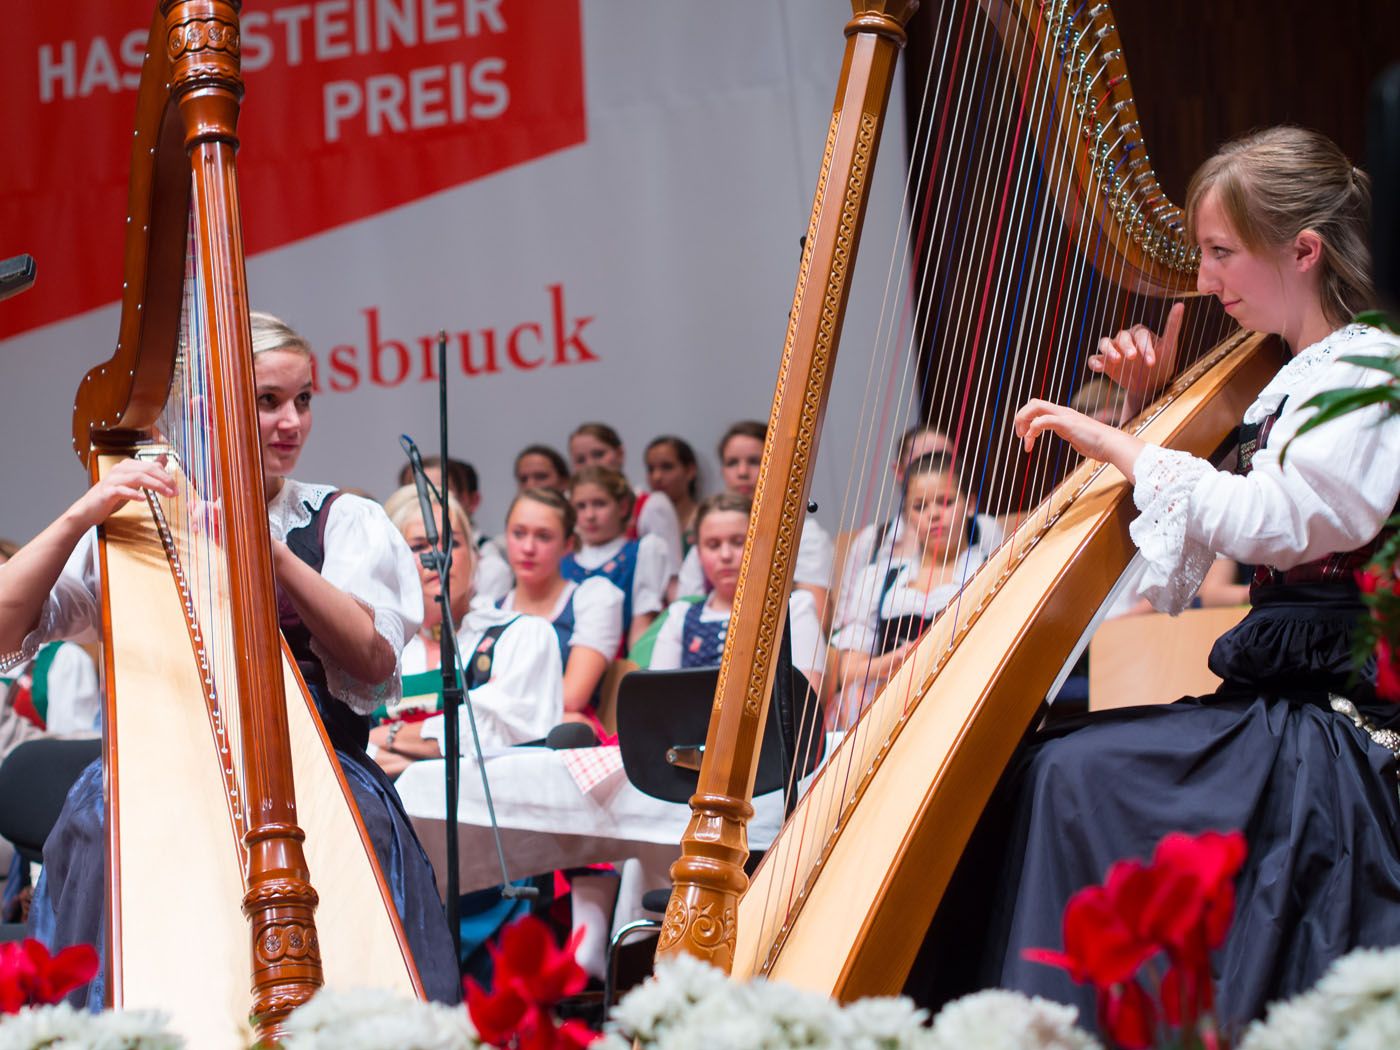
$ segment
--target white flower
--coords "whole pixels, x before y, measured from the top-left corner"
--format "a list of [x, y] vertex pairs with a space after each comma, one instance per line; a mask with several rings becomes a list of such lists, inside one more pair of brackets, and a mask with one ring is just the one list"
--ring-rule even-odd
[[935, 1017], [932, 1031], [934, 1038], [930, 1045], [938, 1050], [962, 1050], [971, 1046], [983, 1050], [1102, 1050], [1102, 1044], [1076, 1025], [1077, 1010], [1072, 1007], [1008, 991], [990, 990], [967, 996], [949, 1004]]
[[927, 1012], [916, 1007], [909, 999], [880, 997], [861, 1000], [846, 1007], [842, 1014], [846, 1045], [852, 1050], [892, 1050], [896, 1048], [934, 1046], [934, 1036], [926, 1026]]
[[[631, 1038], [641, 1039], [645, 1044], [657, 1040], [670, 1029], [686, 1025], [698, 1006], [713, 997], [723, 997], [732, 993], [735, 987], [721, 971], [691, 957], [682, 955], [659, 962], [654, 977], [630, 991], [612, 1011], [613, 1023]], [[703, 1022], [703, 1013], [696, 1023]]]
[[140, 1050], [182, 1050], [185, 1041], [166, 1029], [166, 1016], [153, 1011], [117, 1011], [95, 1014], [62, 1003], [58, 1005], [25, 1008], [16, 1014], [0, 1018], [0, 1050]]
[[1318, 983], [1315, 991], [1326, 1000], [1328, 1010], [1343, 1021], [1364, 1016], [1384, 1002], [1400, 1003], [1400, 949], [1381, 950], [1363, 948], [1354, 951], [1336, 961]]
[[322, 989], [307, 1003], [292, 1013], [287, 1022], [287, 1035], [282, 1044], [284, 1050], [475, 1050], [482, 1046], [464, 1008], [401, 998], [385, 990], [367, 989], [344, 991]]
[[825, 996], [759, 978], [748, 982], [733, 982], [720, 971], [686, 956], [663, 962], [652, 980], [629, 993], [612, 1012], [612, 1030], [598, 1050], [625, 1050], [635, 1038], [646, 1050], [841, 1050], [915, 1050], [932, 1045], [930, 1032], [922, 1025], [926, 1015], [906, 999], [869, 1000], [846, 1009]]
[[1351, 1027], [1344, 1037], [1338, 1044], [1338, 1050], [1393, 1050], [1400, 1045], [1400, 1005], [1392, 1002], [1373, 1010]]
[[1269, 1006], [1265, 1018], [1250, 1025], [1239, 1045], [1239, 1050], [1318, 1050], [1318, 1048], [1335, 1046], [1340, 1033], [1324, 999], [1315, 991], [1285, 1001], [1275, 1002]]
[[1400, 1046], [1400, 949], [1359, 949], [1335, 961], [1313, 990], [1270, 1006], [1264, 1020], [1250, 1025], [1238, 1050], [1314, 1050], [1321, 1047], [1355, 1050]]

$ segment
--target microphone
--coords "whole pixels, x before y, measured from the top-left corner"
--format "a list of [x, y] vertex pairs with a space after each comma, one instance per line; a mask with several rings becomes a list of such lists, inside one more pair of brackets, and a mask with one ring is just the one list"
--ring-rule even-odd
[[33, 285], [36, 275], [35, 260], [30, 254], [23, 254], [0, 261], [0, 302], [28, 289]]
[[554, 726], [547, 734], [544, 741], [546, 747], [555, 750], [572, 749], [598, 746], [598, 739], [592, 727], [580, 722], [566, 722]]
[[419, 500], [424, 527], [426, 541], [430, 547], [437, 548], [439, 537], [432, 509], [432, 503], [428, 490], [428, 483], [419, 450], [411, 438], [406, 434], [399, 437], [400, 444], [408, 456]]

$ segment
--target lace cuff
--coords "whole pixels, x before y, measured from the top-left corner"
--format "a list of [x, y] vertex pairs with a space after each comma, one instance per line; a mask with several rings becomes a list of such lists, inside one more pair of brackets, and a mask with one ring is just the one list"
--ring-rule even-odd
[[391, 676], [377, 685], [367, 684], [347, 672], [332, 659], [315, 638], [311, 640], [312, 651], [320, 661], [326, 673], [327, 687], [332, 696], [346, 704], [355, 714], [368, 715], [381, 705], [390, 706], [401, 698], [401, 670], [400, 655], [404, 645], [403, 626], [399, 617], [392, 611], [376, 609], [374, 613], [375, 630], [391, 647], [395, 655], [395, 669]]
[[1186, 534], [1190, 496], [1197, 483], [1213, 469], [1208, 462], [1183, 452], [1147, 445], [1140, 454], [1135, 465], [1134, 501], [1141, 514], [1130, 526], [1130, 536], [1144, 556], [1147, 566], [1140, 585], [1140, 592], [1156, 609], [1175, 614], [1187, 607], [1214, 561], [1214, 551]]
[[40, 648], [59, 633], [60, 606], [51, 599], [43, 605], [38, 624], [24, 638], [20, 649], [12, 652], [0, 653], [0, 673], [4, 673], [15, 667], [22, 665], [36, 656]]

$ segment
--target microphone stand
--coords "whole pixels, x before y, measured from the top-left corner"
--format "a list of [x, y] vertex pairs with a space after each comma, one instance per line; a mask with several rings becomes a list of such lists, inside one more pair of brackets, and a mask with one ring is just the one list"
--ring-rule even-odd
[[[502, 896], [513, 899], [537, 897], [536, 887], [514, 886], [509, 876], [472, 703], [464, 688], [465, 680], [451, 603], [450, 572], [454, 545], [448, 498], [427, 479], [416, 444], [404, 434], [399, 440], [408, 455], [418, 493], [426, 540], [431, 550], [419, 555], [424, 566], [437, 574], [440, 586], [438, 601], [442, 610], [439, 649], [444, 722], [446, 896], [444, 904], [456, 958], [461, 964], [460, 893], [460, 851], [458, 839], [459, 787], [461, 748], [458, 710], [465, 705], [482, 782], [483, 792], [502, 875]], [[446, 368], [447, 332], [438, 332], [440, 479], [447, 478], [448, 442]], [[435, 496], [441, 511], [441, 528], [433, 521], [431, 496]]]
[[[446, 912], [456, 957], [461, 966], [460, 897], [460, 864], [458, 832], [459, 783], [461, 750], [458, 711], [462, 704], [464, 680], [459, 671], [461, 661], [451, 609], [450, 566], [454, 547], [448, 500], [444, 491], [439, 501], [442, 518], [440, 556], [442, 564], [439, 600], [442, 610], [442, 628], [439, 640], [439, 652], [443, 698], [444, 721], [446, 856], [448, 895]], [[443, 489], [447, 491], [448, 449], [447, 373], [445, 367], [446, 331], [440, 330], [438, 339], [439, 409], [439, 480]], [[479, 740], [476, 740], [478, 759], [484, 769]], [[472, 728], [475, 739], [475, 720], [472, 716]]]

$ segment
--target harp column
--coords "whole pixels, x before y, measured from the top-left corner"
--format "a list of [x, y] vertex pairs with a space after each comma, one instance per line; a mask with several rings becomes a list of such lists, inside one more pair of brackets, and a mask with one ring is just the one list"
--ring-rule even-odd
[[251, 932], [251, 1013], [262, 1037], [276, 1042], [286, 1016], [324, 983], [314, 914], [317, 901], [302, 847], [305, 836], [297, 820], [262, 468], [241, 231], [241, 210], [234, 176], [239, 106], [243, 91], [240, 66], [239, 0], [162, 0], [167, 54], [172, 70], [171, 94], [178, 105], [193, 174], [192, 199], [201, 279], [196, 290], [206, 322], [211, 366], [211, 405], [225, 519], [224, 540], [230, 566], [228, 611], [237, 666], [244, 767], [243, 800], [247, 816], [248, 876], [243, 906]]
[[691, 801], [693, 815], [682, 840], [682, 856], [671, 868], [674, 890], [665, 915], [657, 955], [689, 953], [729, 972], [733, 965], [738, 900], [749, 882], [742, 868], [748, 854], [746, 830], [761, 743], [807, 496], [809, 473], [826, 404], [873, 169], [896, 62], [918, 0], [853, 0], [853, 17], [845, 29], [847, 44], [786, 335], [742, 565], [696, 794]]

